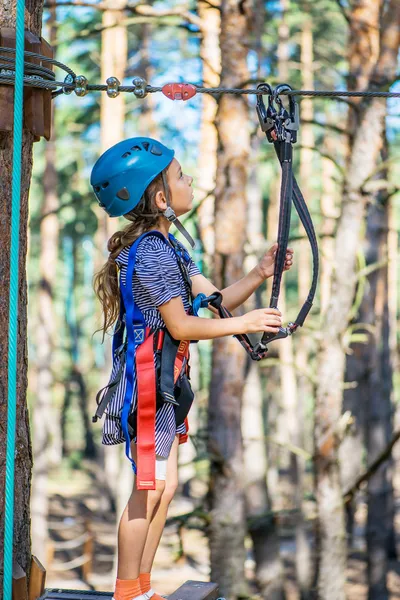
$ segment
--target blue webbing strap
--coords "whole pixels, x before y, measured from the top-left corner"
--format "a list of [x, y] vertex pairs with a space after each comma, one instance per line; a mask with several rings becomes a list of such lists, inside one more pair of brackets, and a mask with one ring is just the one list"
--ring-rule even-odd
[[198, 316], [198, 311], [202, 308], [207, 308], [209, 304], [209, 300], [207, 296], [203, 293], [199, 293], [194, 299], [192, 303], [192, 312], [193, 316]]
[[[120, 348], [123, 342], [124, 333], [125, 329], [125, 324], [123, 319], [125, 312], [125, 308], [123, 298], [121, 293], [120, 298], [120, 305], [119, 318], [113, 332], [112, 349], [113, 361], [115, 356], [116, 351]], [[120, 279], [120, 287], [121, 285], [121, 277]]]
[[126, 277], [126, 282], [120, 281], [120, 287], [125, 309], [127, 336], [128, 343], [127, 347], [126, 366], [126, 374], [127, 382], [126, 389], [121, 417], [121, 424], [125, 440], [125, 452], [132, 464], [133, 471], [137, 474], [137, 470], [136, 465], [130, 454], [130, 439], [128, 427], [128, 420], [132, 403], [134, 374], [136, 371], [136, 363], [135, 358], [137, 345], [138, 346], [145, 341], [146, 324], [142, 313], [134, 301], [133, 292], [133, 276], [135, 268], [137, 250], [140, 243], [144, 238], [150, 235], [158, 237], [168, 244], [166, 239], [161, 232], [155, 231], [150, 231], [141, 235], [132, 245], [129, 253]]
[[[133, 380], [136, 369], [135, 358], [136, 346], [144, 341], [145, 331], [145, 322], [142, 314], [136, 306], [133, 298], [132, 283], [136, 260], [136, 255], [138, 246], [143, 236], [140, 236], [131, 247], [129, 254], [127, 271], [126, 276], [126, 283], [124, 284], [121, 279], [120, 284], [121, 294], [124, 302], [125, 308], [127, 336], [128, 340], [126, 362], [126, 376], [127, 382], [121, 418], [121, 424], [125, 440], [125, 451], [126, 455], [131, 462], [133, 470], [137, 474], [136, 464], [130, 455], [130, 439], [128, 427], [128, 419], [131, 406], [133, 391]], [[134, 321], [136, 315], [136, 321]]]

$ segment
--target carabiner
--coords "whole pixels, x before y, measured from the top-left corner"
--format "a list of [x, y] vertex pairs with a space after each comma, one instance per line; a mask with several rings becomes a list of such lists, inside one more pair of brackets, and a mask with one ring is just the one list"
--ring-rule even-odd
[[287, 84], [280, 84], [273, 90], [273, 100], [280, 106], [280, 116], [283, 120], [282, 124], [285, 130], [290, 132], [291, 142], [294, 143], [297, 141], [297, 132], [299, 128], [299, 118], [298, 105], [293, 95], [289, 95], [289, 113], [285, 108], [279, 95], [284, 91], [292, 91], [292, 87]]
[[[274, 123], [271, 119], [265, 106], [262, 93], [257, 96], [256, 109], [262, 131], [266, 132], [274, 127]], [[271, 100], [273, 92], [271, 86], [267, 83], [262, 83], [257, 86], [257, 90], [268, 93], [269, 99], [269, 109], [271, 106]]]

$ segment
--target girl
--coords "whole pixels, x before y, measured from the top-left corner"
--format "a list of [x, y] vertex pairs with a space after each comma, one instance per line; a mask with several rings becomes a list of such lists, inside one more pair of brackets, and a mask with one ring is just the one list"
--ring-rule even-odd
[[[279, 310], [266, 308], [252, 311], [242, 316], [224, 319], [207, 319], [189, 314], [191, 298], [200, 293], [209, 296], [218, 290], [199, 271], [182, 245], [168, 234], [173, 221], [191, 243], [191, 238], [177, 218], [191, 210], [193, 197], [192, 178], [184, 173], [172, 150], [153, 139], [139, 137], [118, 143], [99, 158], [92, 171], [91, 182], [98, 201], [110, 216], [123, 216], [131, 222], [125, 229], [114, 234], [108, 242], [109, 259], [95, 278], [94, 286], [102, 306], [104, 318], [103, 336], [116, 321], [116, 331], [122, 324], [118, 270], [120, 275], [120, 286], [125, 290], [132, 286], [134, 301], [143, 316], [148, 331], [163, 330], [175, 340], [201, 340], [243, 333], [278, 332], [282, 319]], [[114, 600], [162, 600], [151, 588], [150, 573], [166, 520], [168, 508], [178, 485], [178, 445], [187, 441], [188, 422], [176, 419], [176, 407], [173, 402], [158, 402], [155, 421], [155, 489], [139, 489], [135, 486], [120, 521], [118, 535], [118, 568]], [[137, 463], [137, 401], [141, 378], [127, 369], [123, 344], [114, 355], [114, 364], [110, 388], [116, 388], [107, 404], [103, 435], [103, 444], [123, 443], [129, 437], [132, 460]], [[254, 269], [240, 281], [222, 290], [224, 304], [230, 311], [241, 305], [265, 279], [273, 275], [277, 244], [274, 244]], [[143, 234], [152, 231], [157, 233], [144, 236], [137, 245], [132, 281], [127, 281], [127, 272], [134, 242]], [[126, 395], [130, 403], [127, 430], [121, 416]], [[290, 269], [294, 252], [288, 248], [284, 270]], [[130, 379], [132, 383], [132, 393], [126, 391]]]

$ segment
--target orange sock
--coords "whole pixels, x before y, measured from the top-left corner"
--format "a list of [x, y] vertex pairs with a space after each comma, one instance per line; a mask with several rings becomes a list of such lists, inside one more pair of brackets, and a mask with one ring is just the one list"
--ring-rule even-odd
[[137, 579], [129, 580], [123, 580], [117, 578], [115, 587], [114, 598], [116, 600], [132, 600], [142, 595], [141, 591], [140, 578], [138, 577]]
[[151, 574], [149, 573], [140, 573], [140, 579], [141, 593], [144, 594], [150, 592], [152, 594], [148, 596], [152, 600], [164, 600], [164, 598], [158, 594], [154, 592], [155, 591], [151, 589], [151, 581], [150, 583]]
[[149, 573], [140, 573], [139, 579], [140, 579], [141, 594], [148, 592], [151, 588], [151, 584], [150, 582], [151, 574]]

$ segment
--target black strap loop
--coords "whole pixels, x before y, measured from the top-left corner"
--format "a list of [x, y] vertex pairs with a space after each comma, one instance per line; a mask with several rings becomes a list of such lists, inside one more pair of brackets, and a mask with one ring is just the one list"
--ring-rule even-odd
[[[285, 264], [290, 228], [292, 201], [305, 230], [310, 243], [313, 259], [313, 277], [309, 293], [295, 321], [285, 328], [281, 327], [277, 333], [264, 333], [259, 343], [253, 346], [246, 335], [234, 335], [246, 350], [253, 360], [260, 360], [266, 356], [268, 343], [274, 340], [286, 338], [297, 330], [304, 322], [312, 307], [318, 281], [319, 261], [317, 238], [309, 211], [293, 173], [293, 165], [292, 161], [293, 145], [297, 140], [297, 131], [299, 127], [299, 120], [298, 107], [294, 96], [289, 96], [289, 112], [285, 108], [279, 94], [292, 89], [288, 84], [279, 85], [273, 90], [266, 82], [258, 86], [259, 93], [256, 108], [261, 128], [266, 134], [268, 140], [274, 144], [275, 151], [280, 163], [282, 171], [278, 233], [278, 249], [275, 261], [272, 291], [270, 301], [270, 308], [277, 308], [278, 304], [282, 277]], [[226, 308], [220, 304], [217, 308], [222, 319], [232, 316]], [[266, 109], [262, 95], [267, 91], [269, 96], [268, 109]], [[274, 105], [274, 101], [278, 105], [279, 111]]]

